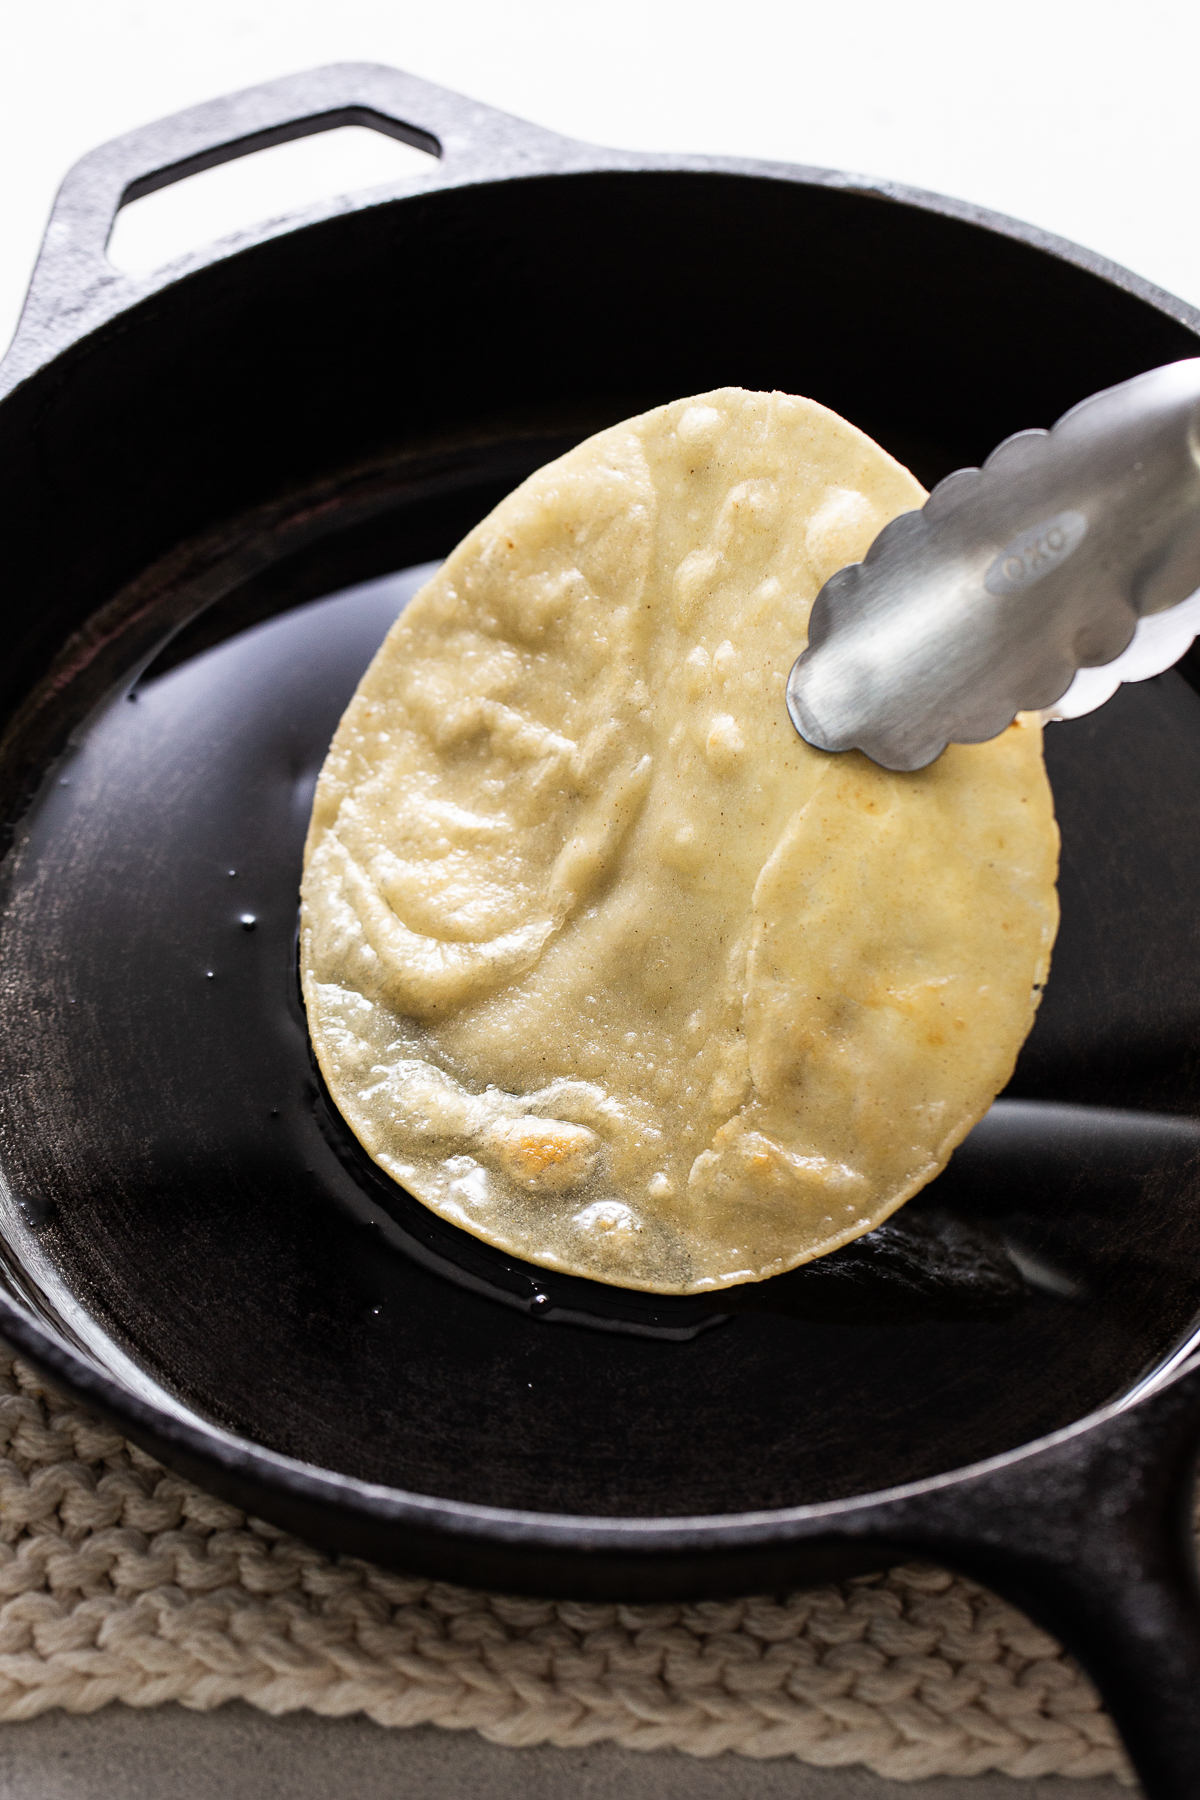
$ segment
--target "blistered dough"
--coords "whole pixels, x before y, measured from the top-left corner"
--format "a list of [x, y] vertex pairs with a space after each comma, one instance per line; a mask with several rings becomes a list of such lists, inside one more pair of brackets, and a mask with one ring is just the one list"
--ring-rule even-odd
[[669, 405], [601, 433], [530, 478], [467, 537], [391, 630], [340, 724], [319, 781], [305, 856], [301, 969], [310, 1030], [323, 1077], [344, 1117], [376, 1163], [442, 1216], [523, 1259], [615, 1284], [686, 1293], [771, 1276], [867, 1232], [934, 1176], [1007, 1080], [1045, 982], [1056, 923], [1057, 838], [1037, 721], [1023, 717], [990, 744], [953, 747], [919, 773], [888, 773], [856, 753], [831, 758], [799, 740], [785, 712], [784, 686], [818, 588], [897, 514], [924, 502], [919, 483], [858, 430], [810, 400], [729, 389]]

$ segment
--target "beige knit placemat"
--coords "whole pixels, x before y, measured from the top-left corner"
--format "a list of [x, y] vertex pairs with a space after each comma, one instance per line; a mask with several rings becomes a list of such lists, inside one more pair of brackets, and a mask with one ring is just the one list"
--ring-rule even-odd
[[26, 1719], [55, 1706], [88, 1713], [115, 1700], [143, 1708], [172, 1700], [201, 1711], [238, 1698], [276, 1715], [302, 1708], [333, 1716], [361, 1713], [389, 1727], [426, 1723], [477, 1731], [498, 1744], [580, 1746], [608, 1739], [635, 1749], [795, 1758], [825, 1767], [859, 1764], [898, 1780], [999, 1771], [1025, 1779], [1050, 1774], [1131, 1777], [1113, 1728], [1089, 1682], [1052, 1639], [986, 1590], [939, 1570], [916, 1566], [809, 1592], [689, 1605], [556, 1603], [474, 1592], [325, 1555], [195, 1489], [43, 1383], [11, 1355], [0, 1354], [0, 1720]]

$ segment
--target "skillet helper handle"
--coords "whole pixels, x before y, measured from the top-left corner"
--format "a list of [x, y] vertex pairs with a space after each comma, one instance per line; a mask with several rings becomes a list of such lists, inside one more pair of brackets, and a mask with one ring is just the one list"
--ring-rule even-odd
[[[373, 128], [430, 153], [430, 169], [396, 185], [403, 190], [426, 191], [479, 179], [526, 173], [588, 156], [585, 147], [381, 64], [334, 64], [263, 84], [185, 110], [119, 137], [84, 156], [67, 174], [57, 196], [14, 340], [0, 368], [0, 395], [66, 348], [164, 283], [162, 272], [132, 277], [107, 260], [106, 247], [120, 206], [198, 172], [275, 145], [351, 124]], [[188, 262], [198, 265], [249, 247], [262, 230], [196, 253]], [[361, 197], [361, 204], [378, 203], [379, 188]]]
[[[909, 1547], [954, 1565], [1008, 1597], [1058, 1638], [1092, 1676], [1123, 1739], [1149, 1800], [1195, 1800], [1200, 1791], [1200, 1600], [1193, 1521], [1197, 1445], [1200, 1438], [1200, 1358], [1193, 1358], [1171, 1381], [1129, 1406], [995, 1470], [965, 1491], [944, 1490], [931, 1515], [925, 1495], [919, 1535], [904, 1531]], [[906, 1503], [897, 1505], [901, 1529]]]

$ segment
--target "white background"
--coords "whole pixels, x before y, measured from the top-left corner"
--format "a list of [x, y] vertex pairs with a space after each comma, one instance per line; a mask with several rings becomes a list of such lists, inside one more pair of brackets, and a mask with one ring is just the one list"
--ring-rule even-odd
[[[107, 0], [0, 0], [0, 343], [11, 335], [53, 192], [68, 164], [95, 144], [160, 115], [235, 88], [332, 60], [385, 61], [571, 135], [620, 146], [761, 156], [848, 168], [955, 194], [1041, 224], [1103, 252], [1187, 299], [1200, 304], [1200, 2], [1192, 0], [696, 0]], [[310, 197], [385, 180], [398, 149], [369, 133], [366, 148], [351, 139], [269, 152], [230, 171], [196, 178], [190, 199], [181, 187], [128, 208], [113, 246], [131, 266], [165, 260], [188, 244]]]

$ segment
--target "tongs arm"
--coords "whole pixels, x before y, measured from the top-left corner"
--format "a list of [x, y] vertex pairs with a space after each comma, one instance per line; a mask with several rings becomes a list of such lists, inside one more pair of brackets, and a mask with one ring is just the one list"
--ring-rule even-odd
[[[1130, 645], [1139, 622], [1175, 607], [1200, 589], [1200, 358], [1164, 366], [1088, 398], [1063, 416], [1051, 430], [1027, 430], [1005, 440], [979, 469], [961, 469], [937, 485], [923, 509], [895, 518], [876, 538], [862, 563], [843, 568], [825, 583], [812, 607], [808, 646], [791, 670], [786, 699], [795, 727], [808, 742], [831, 752], [857, 747], [888, 769], [915, 770], [936, 759], [948, 742], [975, 743], [997, 736], [1020, 711], [1054, 708], [1081, 670], [1111, 664]], [[1187, 645], [1159, 632], [1170, 665]]]

